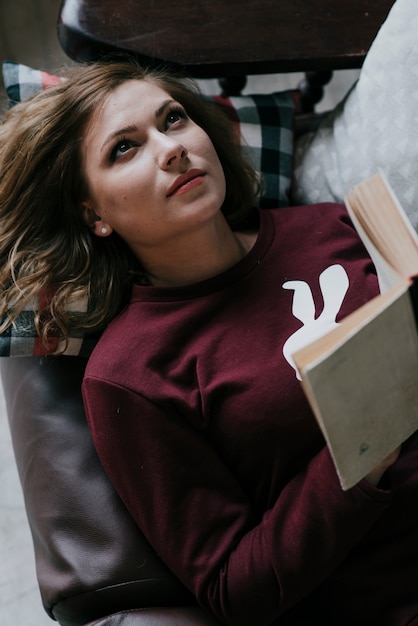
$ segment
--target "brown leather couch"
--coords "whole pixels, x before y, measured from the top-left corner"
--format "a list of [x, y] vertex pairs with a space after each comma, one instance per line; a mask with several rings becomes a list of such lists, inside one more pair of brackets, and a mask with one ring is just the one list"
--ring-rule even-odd
[[86, 360], [76, 357], [27, 358], [0, 358], [1, 372], [12, 439], [34, 545], [38, 580], [45, 611], [63, 626], [215, 626], [219, 623], [197, 606], [191, 596], [160, 561], [130, 517], [104, 473], [91, 441], [85, 418], [80, 387]]

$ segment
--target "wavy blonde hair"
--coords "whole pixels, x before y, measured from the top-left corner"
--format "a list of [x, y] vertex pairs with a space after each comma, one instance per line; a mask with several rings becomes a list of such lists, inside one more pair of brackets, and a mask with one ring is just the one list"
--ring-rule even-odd
[[[227, 193], [222, 209], [232, 228], [245, 217], [252, 205], [256, 184], [256, 174], [243, 159], [226, 118], [215, 105], [210, 105], [203, 100], [194, 83], [162, 71], [144, 69], [133, 58], [105, 61], [69, 70], [66, 81], [17, 105], [6, 114], [0, 129], [0, 287], [2, 294], [0, 309], [2, 320], [0, 332], [4, 332], [25, 308], [34, 309], [36, 330], [46, 346], [50, 337], [63, 339], [64, 350], [71, 332], [93, 332], [104, 328], [120, 309], [126, 297], [133, 277], [141, 274], [138, 262], [116, 233], [105, 239], [94, 237], [83, 220], [82, 202], [87, 196], [88, 183], [84, 177], [81, 152], [83, 135], [96, 109], [111, 92], [127, 80], [147, 80], [157, 84], [183, 105], [191, 118], [208, 133], [217, 152], [225, 173]], [[89, 305], [85, 313], [75, 315], [73, 303], [87, 300]]]

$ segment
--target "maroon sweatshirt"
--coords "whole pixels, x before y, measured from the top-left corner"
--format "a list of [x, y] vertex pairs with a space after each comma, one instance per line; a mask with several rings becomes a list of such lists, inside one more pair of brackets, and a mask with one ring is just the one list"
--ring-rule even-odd
[[104, 333], [87, 366], [83, 389], [86, 411], [94, 442], [106, 471], [142, 532], [172, 571], [222, 622], [239, 626], [273, 624], [300, 626], [404, 626], [418, 623], [418, 444], [412, 437], [397, 463], [385, 476], [378, 489], [363, 481], [345, 493], [341, 489], [330, 456], [305, 397], [289, 355], [293, 349], [323, 332], [378, 293], [375, 271], [342, 206], [324, 204], [260, 212], [259, 236], [251, 252], [234, 267], [211, 279], [189, 286], [174, 288], [134, 286], [130, 303]]

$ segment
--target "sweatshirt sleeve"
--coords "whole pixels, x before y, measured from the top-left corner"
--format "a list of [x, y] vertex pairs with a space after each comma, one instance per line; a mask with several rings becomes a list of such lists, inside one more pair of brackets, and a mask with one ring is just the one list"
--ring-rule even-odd
[[287, 484], [271, 509], [261, 517], [257, 516], [242, 487], [203, 433], [175, 411], [168, 412], [131, 390], [88, 376], [82, 385], [87, 418], [95, 445], [104, 468], [137, 524], [161, 558], [204, 607], [208, 608], [224, 623], [241, 625], [268, 624], [299, 602], [326, 579], [343, 560], [354, 545], [365, 535], [387, 506], [390, 499], [389, 493], [375, 488], [363, 481], [349, 491], [342, 492], [327, 448], [323, 448], [307, 467]]

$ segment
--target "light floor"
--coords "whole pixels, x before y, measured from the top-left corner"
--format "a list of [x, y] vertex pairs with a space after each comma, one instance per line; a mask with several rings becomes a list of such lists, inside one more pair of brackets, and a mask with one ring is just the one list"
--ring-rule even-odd
[[[0, 387], [0, 626], [46, 626], [53, 623], [43, 610], [37, 585], [31, 539], [25, 515], [23, 501], [14, 461], [2, 391]], [[55, 24], [61, 0], [0, 0], [0, 61], [9, 60], [53, 71], [69, 61], [61, 51], [55, 33]], [[357, 71], [338, 72], [329, 86], [319, 109], [326, 110], [332, 107], [346, 92], [357, 76]], [[301, 75], [288, 75], [284, 77], [251, 77], [247, 86], [246, 92], [277, 90], [296, 87]], [[202, 88], [208, 93], [218, 93], [216, 81], [208, 81]], [[0, 80], [0, 108], [6, 107], [6, 99]]]

